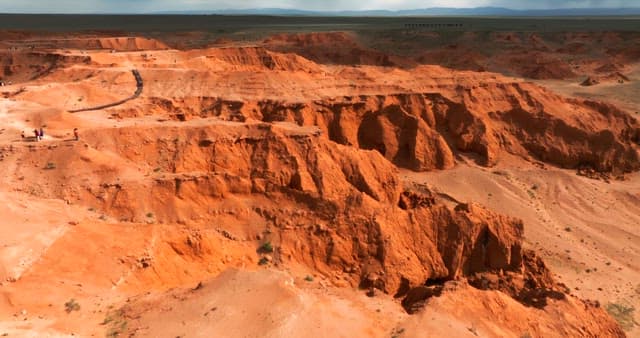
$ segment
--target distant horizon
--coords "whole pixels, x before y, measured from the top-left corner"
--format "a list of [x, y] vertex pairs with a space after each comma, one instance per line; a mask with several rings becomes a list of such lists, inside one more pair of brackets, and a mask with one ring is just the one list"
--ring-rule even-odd
[[302, 0], [181, 0], [60, 0], [53, 2], [49, 0], [0, 0], [0, 13], [14, 14], [150, 14], [170, 12], [226, 13], [231, 12], [287, 12], [310, 13], [391, 13], [435, 11], [471, 12], [475, 11], [488, 12], [496, 11], [527, 12], [584, 11], [588, 12], [634, 10], [640, 10], [640, 0], [462, 0], [326, 0], [322, 1]]
[[328, 16], [356, 16], [360, 15], [401, 16], [423, 15], [428, 16], [449, 16], [453, 15], [470, 16], [484, 16], [499, 15], [514, 16], [520, 15], [527, 16], [570, 16], [574, 15], [597, 16], [635, 16], [640, 15], [640, 5], [624, 7], [559, 7], [539, 9], [531, 8], [522, 9], [499, 6], [451, 7], [442, 6], [406, 9], [347, 9], [313, 10], [297, 8], [269, 7], [243, 8], [197, 9], [138, 11], [98, 11], [94, 10], [80, 11], [9, 11], [0, 8], [0, 14], [7, 15], [15, 14], [32, 15], [182, 15], [266, 15], [307, 16], [317, 15]]

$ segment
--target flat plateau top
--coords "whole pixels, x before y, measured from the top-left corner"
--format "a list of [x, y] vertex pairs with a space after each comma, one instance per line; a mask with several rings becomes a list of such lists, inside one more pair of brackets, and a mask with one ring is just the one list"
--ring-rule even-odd
[[135, 32], [204, 31], [241, 31], [252, 30], [275, 31], [298, 31], [302, 30], [325, 31], [350, 29], [355, 30], [383, 30], [406, 29], [469, 31], [537, 31], [541, 32], [584, 31], [640, 31], [640, 16], [540, 17], [331, 17], [305, 16], [236, 16], [214, 15], [91, 15], [75, 14], [71, 15], [53, 14], [0, 14], [0, 30], [69, 31], [102, 30], [118, 30]]

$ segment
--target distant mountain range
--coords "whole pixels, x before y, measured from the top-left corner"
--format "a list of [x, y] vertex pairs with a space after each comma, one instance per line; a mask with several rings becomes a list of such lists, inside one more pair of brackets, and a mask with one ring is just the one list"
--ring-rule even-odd
[[555, 9], [533, 10], [517, 10], [499, 7], [453, 8], [439, 7], [419, 9], [391, 11], [391, 10], [334, 11], [312, 11], [291, 9], [273, 8], [241, 9], [215, 10], [181, 11], [168, 11], [149, 13], [152, 14], [172, 14], [195, 15], [215, 14], [222, 15], [260, 15], [283, 16], [368, 16], [384, 17], [405, 16], [534, 16], [538, 17], [553, 16], [633, 16], [640, 15], [640, 7], [636, 8], [577, 8]]

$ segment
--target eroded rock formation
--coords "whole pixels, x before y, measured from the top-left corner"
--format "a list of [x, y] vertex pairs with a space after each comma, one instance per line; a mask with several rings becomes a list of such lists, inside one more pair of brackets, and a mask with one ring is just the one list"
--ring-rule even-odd
[[[111, 153], [134, 167], [162, 168], [147, 179], [141, 180], [133, 175], [130, 179], [104, 161], [96, 171], [97, 154], [87, 147], [69, 155], [68, 165], [88, 175], [97, 175], [103, 183], [79, 191], [68, 187], [83, 186], [81, 177], [68, 177], [67, 185], [44, 192], [54, 197], [70, 200], [80, 198], [89, 202], [107, 214], [122, 221], [142, 221], [152, 212], [155, 221], [166, 223], [214, 222], [229, 216], [252, 219], [255, 223], [243, 228], [248, 237], [265, 233], [275, 247], [273, 257], [275, 263], [300, 263], [328, 276], [338, 277], [354, 286], [379, 290], [405, 299], [403, 304], [411, 312], [431, 296], [437, 295], [444, 282], [452, 280], [466, 280], [478, 289], [501, 290], [526, 306], [544, 307], [548, 297], [561, 300], [567, 297], [567, 290], [556, 284], [539, 258], [522, 248], [522, 221], [499, 215], [474, 204], [460, 204], [452, 209], [439, 202], [430, 192], [418, 187], [403, 187], [391, 162], [385, 160], [378, 151], [365, 151], [334, 143], [312, 129], [306, 132], [283, 125], [262, 123], [236, 123], [220, 128], [214, 126], [187, 128], [114, 129], [89, 137], [89, 142], [105, 153]], [[207, 255], [206, 239], [190, 234], [183, 244], [172, 246], [177, 253], [190, 252], [190, 256]], [[228, 200], [235, 200], [233, 210], [221, 211], [218, 206]], [[71, 150], [55, 148], [50, 156], [58, 156]], [[152, 267], [154, 261], [150, 258], [141, 263]], [[66, 169], [62, 164], [57, 171], [64, 174]], [[28, 152], [17, 156], [34, 156]]]

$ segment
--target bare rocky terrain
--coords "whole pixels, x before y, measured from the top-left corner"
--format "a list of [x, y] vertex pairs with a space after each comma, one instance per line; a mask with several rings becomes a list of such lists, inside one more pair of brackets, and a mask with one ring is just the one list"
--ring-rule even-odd
[[[0, 334], [8, 336], [283, 337], [308, 333], [318, 336], [428, 337], [633, 337], [640, 333], [640, 194], [640, 127], [637, 96], [630, 95], [638, 85], [638, 32], [485, 33], [402, 30], [395, 33], [347, 30], [327, 32], [274, 32], [257, 36], [211, 36], [202, 32], [123, 34], [114, 32], [48, 33], [7, 31], [0, 45], [2, 86], [0, 90]], [[36, 141], [32, 130], [44, 127], [45, 138]]]

